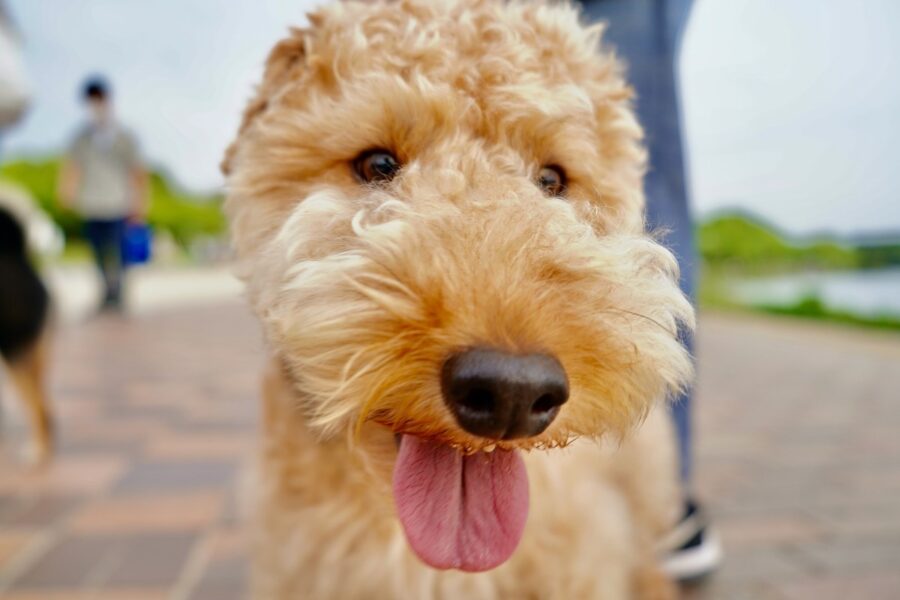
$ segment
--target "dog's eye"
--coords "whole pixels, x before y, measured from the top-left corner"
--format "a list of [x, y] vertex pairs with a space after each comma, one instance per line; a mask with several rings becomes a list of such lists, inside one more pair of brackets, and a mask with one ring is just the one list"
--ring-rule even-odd
[[354, 161], [353, 166], [357, 175], [363, 182], [368, 183], [386, 182], [391, 180], [399, 171], [401, 167], [400, 163], [393, 154], [385, 150], [378, 149], [368, 151], [362, 154]]
[[560, 196], [564, 194], [566, 187], [566, 177], [563, 168], [553, 165], [543, 167], [539, 173], [537, 183], [548, 196]]

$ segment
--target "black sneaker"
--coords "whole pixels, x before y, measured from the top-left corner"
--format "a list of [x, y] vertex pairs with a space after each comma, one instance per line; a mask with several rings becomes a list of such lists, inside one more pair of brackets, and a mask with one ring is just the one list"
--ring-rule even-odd
[[705, 515], [699, 506], [691, 500], [686, 500], [684, 515], [661, 543], [662, 557], [662, 568], [672, 578], [681, 582], [688, 582], [704, 578], [716, 570], [722, 561], [722, 549], [718, 538], [711, 528]]
[[112, 314], [123, 314], [125, 311], [121, 293], [111, 293], [107, 292], [101, 304], [98, 309], [97, 314], [100, 315], [111, 313]]

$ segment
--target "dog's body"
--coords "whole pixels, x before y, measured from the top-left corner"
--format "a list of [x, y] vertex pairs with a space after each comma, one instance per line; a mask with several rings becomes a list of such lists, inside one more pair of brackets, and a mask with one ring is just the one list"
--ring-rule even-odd
[[24, 231], [14, 215], [0, 207], [0, 354], [23, 401], [33, 432], [34, 448], [33, 457], [39, 460], [47, 458], [51, 452], [52, 440], [52, 428], [45, 385], [46, 357], [49, 335], [48, 330], [49, 296], [42, 282], [30, 263], [27, 255]]
[[229, 218], [252, 305], [264, 324], [273, 355], [265, 389], [264, 445], [257, 494], [256, 598], [665, 598], [673, 589], [655, 566], [654, 545], [679, 506], [671, 436], [659, 401], [689, 378], [690, 360], [678, 340], [679, 324], [691, 324], [691, 308], [675, 284], [677, 268], [671, 255], [643, 233], [643, 150], [620, 68], [612, 57], [597, 53], [599, 30], [584, 30], [570, 6], [482, 0], [338, 2], [310, 16], [312, 27], [279, 43], [270, 55], [263, 84], [246, 111], [238, 139], [226, 155]]

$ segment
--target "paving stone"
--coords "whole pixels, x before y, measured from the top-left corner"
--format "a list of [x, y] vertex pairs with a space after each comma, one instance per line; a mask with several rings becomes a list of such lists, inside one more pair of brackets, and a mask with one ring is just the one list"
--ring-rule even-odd
[[102, 580], [103, 587], [137, 587], [170, 586], [177, 581], [186, 563], [189, 554], [199, 537], [192, 534], [143, 534], [124, 538], [117, 545], [119, 559], [109, 576]]
[[236, 556], [235, 558], [215, 560], [210, 562], [202, 578], [195, 588], [189, 600], [240, 600], [247, 598], [248, 588], [248, 577], [246, 560]]
[[197, 539], [194, 534], [144, 534], [132, 536], [77, 535], [66, 538], [53, 547], [14, 583], [17, 589], [46, 589], [51, 591], [67, 588], [121, 587], [126, 588], [164, 586], [170, 586], [175, 582], [183, 569], [187, 556]]
[[82, 499], [77, 496], [62, 495], [50, 493], [29, 497], [22, 497], [18, 506], [14, 509], [9, 509], [0, 514], [0, 528], [31, 526], [52, 526], [67, 516], [78, 506]]
[[720, 570], [715, 575], [716, 580], [723, 584], [735, 584], [739, 587], [751, 585], [755, 583], [769, 583], [809, 576], [813, 571], [808, 561], [791, 549], [777, 546], [735, 547], [725, 544], [725, 558]]
[[253, 447], [246, 435], [236, 435], [229, 433], [189, 431], [156, 436], [150, 442], [144, 452], [144, 456], [155, 461], [173, 460], [177, 461], [210, 459], [235, 460], [252, 453]]
[[112, 492], [118, 494], [128, 494], [164, 491], [177, 491], [228, 487], [236, 475], [237, 467], [232, 461], [222, 461], [203, 460], [201, 461], [184, 461], [176, 462], [168, 461], [140, 462], [134, 465], [118, 482]]
[[833, 576], [825, 575], [814, 578], [791, 582], [779, 586], [778, 590], [786, 600], [846, 600], [852, 598], [868, 600], [896, 600], [900, 595], [900, 574], [893, 570], [888, 572], [882, 572]]
[[89, 584], [94, 574], [108, 565], [114, 558], [114, 540], [105, 537], [87, 536], [74, 536], [61, 541], [54, 546], [15, 582], [17, 588], [80, 588]]
[[803, 544], [823, 540], [827, 534], [827, 526], [821, 522], [801, 513], [782, 513], [767, 510], [767, 514], [759, 514], [747, 517], [734, 517], [718, 523], [717, 527], [725, 542], [731, 548], [746, 546], [767, 546], [787, 544]]
[[682, 587], [682, 600], [787, 600], [783, 593], [766, 583], [754, 582], [745, 583], [723, 582], [714, 576], [700, 583], [687, 585]]
[[5, 566], [35, 535], [34, 531], [30, 530], [16, 530], [5, 528], [0, 533], [0, 572], [2, 572]]
[[219, 519], [226, 499], [220, 491], [209, 492], [151, 493], [139, 495], [115, 496], [96, 500], [74, 515], [69, 525], [70, 530], [82, 533], [99, 534], [114, 534], [143, 532], [180, 531], [197, 531], [207, 529]]
[[123, 457], [112, 455], [98, 454], [94, 455], [60, 455], [53, 463], [42, 469], [9, 468], [0, 473], [0, 492], [10, 492], [27, 490], [31, 493], [88, 494], [101, 493], [109, 487], [115, 479], [120, 476], [127, 462]]
[[17, 591], [1, 596], [5, 600], [171, 600], [171, 594], [168, 587], [152, 589], [136, 589], [120, 588], [94, 591], [49, 590], [31, 591]]
[[900, 535], [877, 538], [844, 538], [818, 543], [805, 544], [798, 546], [797, 550], [821, 572], [843, 574], [853, 572], [900, 567]]

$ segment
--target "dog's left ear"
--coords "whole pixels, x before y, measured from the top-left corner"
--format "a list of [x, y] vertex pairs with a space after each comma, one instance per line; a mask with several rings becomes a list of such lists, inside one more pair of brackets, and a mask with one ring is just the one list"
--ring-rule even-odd
[[287, 82], [291, 81], [302, 68], [305, 61], [306, 51], [306, 38], [309, 34], [309, 30], [291, 28], [290, 36], [277, 43], [270, 53], [266, 61], [263, 81], [258, 87], [255, 95], [249, 102], [243, 114], [236, 138], [226, 150], [225, 155], [220, 165], [221, 172], [227, 176], [231, 171], [237, 148], [238, 141], [255, 120], [259, 116], [265, 112], [272, 98], [279, 93]]

